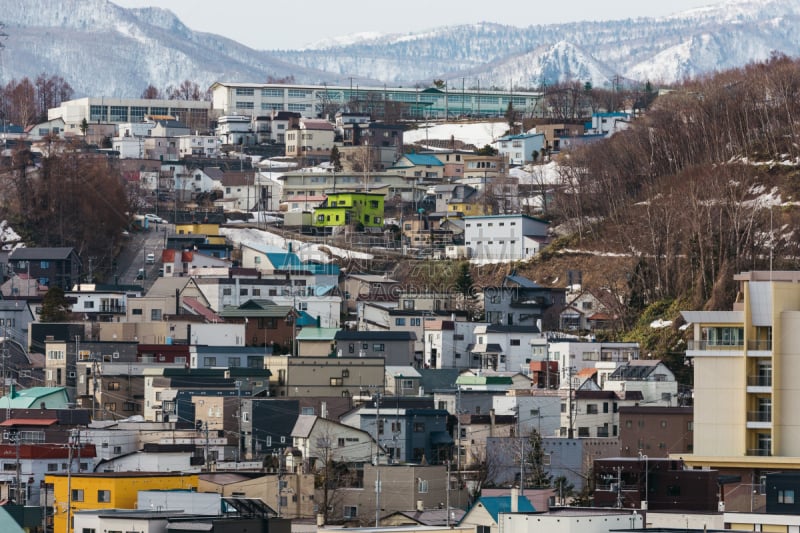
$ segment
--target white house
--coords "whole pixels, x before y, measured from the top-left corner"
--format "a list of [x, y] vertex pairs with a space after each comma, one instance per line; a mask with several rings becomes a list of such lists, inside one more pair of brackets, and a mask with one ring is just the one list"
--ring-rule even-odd
[[[323, 465], [326, 460], [342, 461], [349, 463], [370, 463], [376, 452], [375, 440], [369, 433], [357, 428], [313, 415], [306, 415], [300, 414], [291, 433], [293, 446], [300, 451], [304, 460]], [[287, 464], [287, 469], [294, 465]]]
[[521, 134], [503, 136], [496, 141], [495, 146], [499, 153], [512, 165], [523, 165], [534, 161], [533, 152], [541, 153], [545, 143], [545, 137], [543, 133], [528, 132]]
[[251, 120], [250, 116], [236, 115], [227, 115], [219, 117], [216, 133], [222, 143], [232, 145], [252, 144], [255, 135], [252, 133]]
[[592, 116], [592, 127], [587, 131], [587, 135], [598, 134], [608, 135], [627, 128], [631, 120], [631, 114], [624, 112], [610, 112], [606, 113], [594, 113]]
[[470, 353], [469, 347], [475, 344], [475, 325], [488, 325], [482, 323], [441, 320], [437, 320], [426, 324], [424, 352], [424, 362], [427, 368], [471, 368], [480, 360]]
[[474, 345], [469, 347], [470, 354], [480, 356], [477, 367], [497, 371], [504, 371], [527, 372], [531, 358], [531, 341], [542, 336], [540, 330], [534, 326], [514, 326], [495, 324], [475, 326], [474, 331], [476, 341]]
[[533, 257], [539, 251], [542, 244], [546, 242], [548, 222], [523, 214], [513, 215], [489, 215], [469, 217], [465, 217], [465, 244], [470, 251], [471, 261], [480, 263], [507, 262], [523, 260]]
[[215, 136], [191, 134], [177, 137], [178, 143], [178, 152], [181, 158], [190, 157], [220, 157], [220, 142], [219, 138]]

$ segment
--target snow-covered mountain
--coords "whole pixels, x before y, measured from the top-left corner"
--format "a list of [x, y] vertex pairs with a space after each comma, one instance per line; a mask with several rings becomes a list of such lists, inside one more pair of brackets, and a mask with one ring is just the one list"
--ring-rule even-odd
[[8, 35], [2, 55], [1, 81], [42, 74], [63, 76], [75, 89], [77, 95], [137, 96], [149, 83], [161, 88], [189, 79], [207, 87], [217, 80], [249, 82], [292, 76], [300, 83], [350, 84], [350, 77], [363, 84], [430, 84], [433, 79], [445, 79], [449, 84], [501, 88], [530, 87], [570, 80], [592, 83], [596, 87], [609, 86], [614, 78], [637, 81], [670, 82], [767, 58], [775, 50], [791, 56], [800, 56], [800, 0], [735, 0], [666, 17], [517, 27], [490, 23], [437, 28], [417, 33], [399, 32], [389, 35], [366, 33], [318, 42], [300, 51], [256, 51], [227, 38], [190, 30], [166, 8], [125, 9], [103, 0], [0, 0], [0, 18]]

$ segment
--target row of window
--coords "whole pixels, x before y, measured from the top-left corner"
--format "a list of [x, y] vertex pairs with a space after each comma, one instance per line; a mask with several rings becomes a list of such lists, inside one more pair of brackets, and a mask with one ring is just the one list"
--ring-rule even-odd
[[[111, 494], [110, 490], [104, 490], [102, 489], [97, 491], [97, 503], [109, 503], [111, 500]], [[71, 497], [71, 501], [76, 502], [84, 502], [84, 489], [72, 489]]]

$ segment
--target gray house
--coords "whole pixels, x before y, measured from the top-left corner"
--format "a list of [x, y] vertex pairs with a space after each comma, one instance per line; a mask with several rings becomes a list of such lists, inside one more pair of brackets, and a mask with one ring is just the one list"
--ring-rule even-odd
[[414, 344], [417, 338], [415, 332], [405, 331], [357, 331], [341, 330], [335, 336], [336, 352], [339, 357], [383, 357], [386, 365], [404, 366], [409, 365], [419, 368], [422, 361], [415, 358]]
[[537, 326], [537, 321], [542, 320], [543, 329], [554, 329], [558, 323], [558, 313], [566, 304], [566, 289], [544, 287], [524, 277], [511, 274], [498, 286], [483, 288], [486, 321], [492, 324], [499, 324], [511, 326]]

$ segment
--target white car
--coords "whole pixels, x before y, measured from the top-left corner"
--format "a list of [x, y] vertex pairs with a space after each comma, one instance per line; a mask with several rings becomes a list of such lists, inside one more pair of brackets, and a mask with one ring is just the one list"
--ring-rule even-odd
[[166, 220], [163, 219], [154, 214], [149, 213], [144, 215], [144, 218], [150, 222], [158, 224], [159, 223], [166, 223]]

